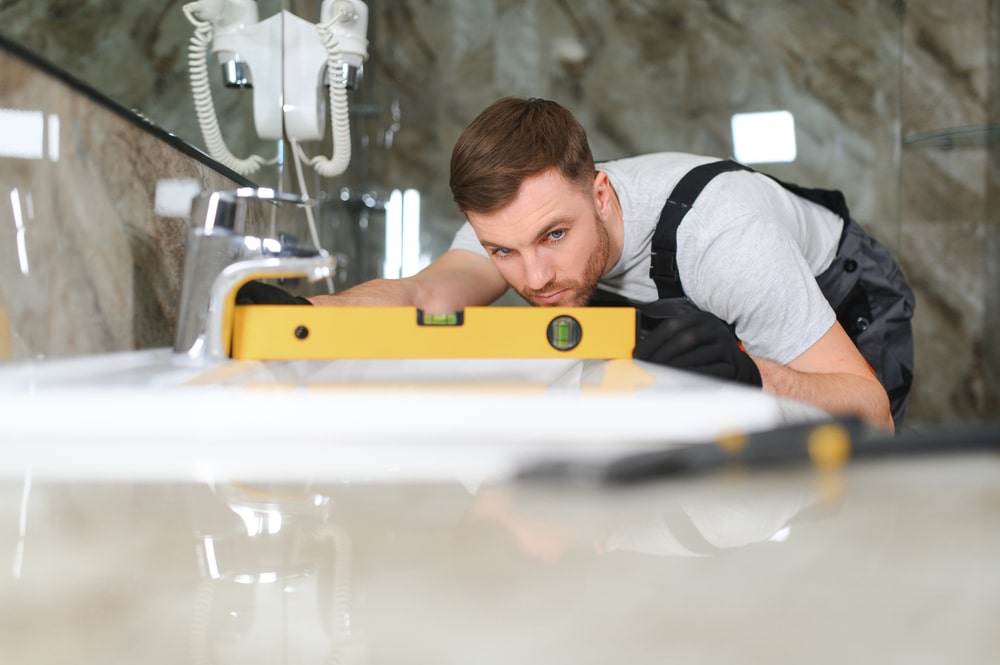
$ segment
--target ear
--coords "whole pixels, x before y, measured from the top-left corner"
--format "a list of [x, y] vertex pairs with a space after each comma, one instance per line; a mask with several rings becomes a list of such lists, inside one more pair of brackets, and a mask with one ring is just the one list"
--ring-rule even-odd
[[604, 218], [612, 209], [614, 194], [610, 181], [606, 173], [598, 171], [595, 177], [593, 187], [593, 192], [595, 208], [600, 216]]

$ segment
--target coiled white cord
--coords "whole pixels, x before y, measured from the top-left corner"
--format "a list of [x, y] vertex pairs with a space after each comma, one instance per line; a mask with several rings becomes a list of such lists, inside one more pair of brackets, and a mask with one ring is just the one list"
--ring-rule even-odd
[[241, 175], [248, 176], [257, 172], [263, 164], [272, 164], [277, 162], [277, 156], [270, 161], [258, 155], [252, 155], [244, 159], [238, 158], [230, 152], [224, 141], [218, 123], [208, 76], [207, 59], [208, 51], [213, 39], [213, 27], [210, 22], [199, 19], [196, 14], [202, 7], [201, 2], [192, 2], [183, 5], [182, 9], [186, 17], [195, 29], [189, 42], [188, 53], [188, 67], [194, 105], [205, 143], [211, 156], [217, 161]]
[[323, 156], [314, 157], [308, 161], [322, 177], [335, 177], [341, 175], [348, 167], [351, 157], [351, 142], [347, 95], [343, 74], [343, 59], [340, 45], [334, 34], [333, 25], [345, 15], [345, 10], [341, 10], [329, 20], [316, 25], [317, 33], [327, 53], [327, 72], [329, 80], [329, 100], [333, 149], [333, 154], [329, 160]]
[[[202, 8], [202, 3], [197, 1], [184, 4], [182, 9], [186, 17], [195, 29], [189, 42], [188, 55], [189, 74], [194, 104], [202, 134], [210, 155], [219, 162], [244, 176], [255, 174], [263, 164], [275, 164], [279, 157], [268, 160], [258, 155], [252, 155], [244, 159], [235, 156], [226, 145], [219, 127], [208, 76], [207, 57], [213, 37], [212, 22], [202, 20], [196, 15]], [[327, 21], [316, 25], [317, 34], [327, 53], [327, 69], [329, 80], [329, 99], [333, 152], [331, 158], [316, 156], [307, 160], [322, 177], [337, 177], [347, 169], [351, 158], [351, 141], [347, 94], [343, 77], [343, 62], [342, 51], [333, 31], [334, 24], [345, 16], [347, 10], [341, 10]]]

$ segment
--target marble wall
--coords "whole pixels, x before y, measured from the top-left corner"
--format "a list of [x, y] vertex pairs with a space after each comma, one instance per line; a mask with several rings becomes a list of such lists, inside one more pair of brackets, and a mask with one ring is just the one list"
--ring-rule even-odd
[[[392, 189], [416, 188], [422, 193], [422, 249], [430, 257], [442, 252], [461, 221], [446, 186], [451, 144], [468, 121], [491, 100], [508, 93], [553, 98], [573, 108], [590, 133], [595, 155], [602, 160], [652, 150], [680, 150], [725, 156], [732, 153], [729, 118], [736, 112], [788, 109], [796, 116], [797, 161], [765, 168], [780, 177], [808, 185], [843, 189], [856, 217], [897, 254], [917, 293], [917, 377], [910, 418], [927, 421], [995, 415], [999, 387], [983, 367], [992, 345], [985, 333], [988, 265], [996, 273], [997, 252], [987, 255], [987, 180], [995, 171], [989, 160], [993, 55], [998, 42], [990, 33], [997, 12], [990, 0], [957, 0], [945, 6], [925, 0], [844, 0], [833, 3], [739, 0], [672, 3], [581, 0], [577, 2], [436, 0], [370, 0], [372, 44], [363, 87], [351, 96], [355, 154], [349, 171], [335, 180], [308, 179], [311, 192], [329, 196], [319, 228], [322, 244], [349, 257], [345, 284], [378, 275], [384, 219], [380, 208]], [[0, 32], [49, 58], [195, 146], [203, 146], [187, 88], [186, 47], [191, 31], [178, 2], [0, 0]], [[254, 139], [247, 93], [214, 88], [226, 138], [235, 153], [275, 154], [275, 147]], [[292, 164], [283, 163], [255, 177], [261, 183], [291, 186]], [[285, 0], [286, 8], [315, 20], [320, 0]], [[277, 9], [278, 0], [259, 3], [263, 17]], [[329, 151], [329, 145], [314, 145], [308, 152]]]

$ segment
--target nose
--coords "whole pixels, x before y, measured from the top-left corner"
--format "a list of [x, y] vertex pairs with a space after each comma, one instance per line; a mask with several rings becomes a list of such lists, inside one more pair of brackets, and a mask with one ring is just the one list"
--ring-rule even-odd
[[525, 286], [532, 291], [542, 291], [546, 286], [554, 281], [555, 271], [551, 264], [536, 255], [524, 255], [524, 264]]

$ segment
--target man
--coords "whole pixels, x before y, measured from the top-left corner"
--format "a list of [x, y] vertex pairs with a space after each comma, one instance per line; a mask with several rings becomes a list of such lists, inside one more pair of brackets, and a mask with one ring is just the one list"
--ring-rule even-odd
[[[816, 192], [786, 185], [730, 162], [695, 186], [678, 186], [686, 175], [718, 160], [679, 153], [654, 154], [595, 165], [584, 130], [568, 110], [549, 100], [504, 98], [489, 106], [463, 131], [452, 153], [450, 184], [455, 201], [467, 218], [448, 251], [413, 278], [369, 281], [340, 293], [309, 298], [316, 305], [378, 304], [414, 306], [435, 314], [493, 302], [510, 287], [535, 306], [585, 306], [593, 299], [616, 298], [639, 304], [671, 301], [681, 293], [695, 308], [666, 308], [665, 321], [637, 343], [635, 357], [761, 386], [771, 393], [812, 403], [834, 414], [851, 414], [890, 431], [901, 420], [912, 373], [912, 294], [889, 255], [851, 220], [841, 198], [840, 214], [804, 197]], [[669, 252], [658, 245], [660, 264], [676, 257], [673, 293], [660, 282], [665, 267], [653, 261], [654, 235], [666, 201], [680, 212], [673, 225], [663, 222]], [[844, 302], [863, 305], [853, 340], [838, 320]], [[873, 367], [893, 382], [893, 410], [886, 389]], [[871, 291], [890, 292], [885, 303], [871, 303]], [[872, 349], [867, 361], [858, 347]], [[858, 255], [844, 258], [845, 247]]]

